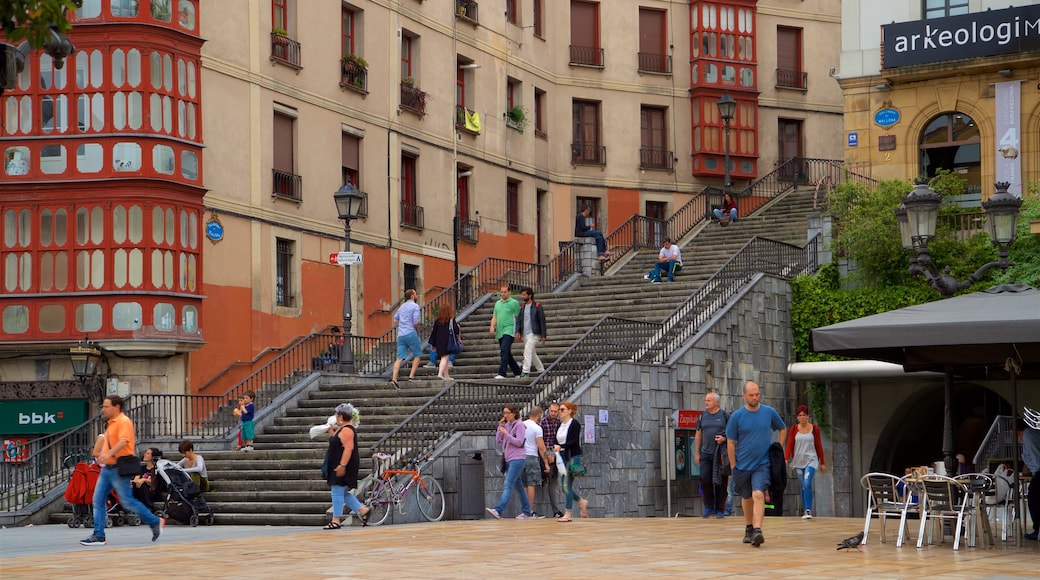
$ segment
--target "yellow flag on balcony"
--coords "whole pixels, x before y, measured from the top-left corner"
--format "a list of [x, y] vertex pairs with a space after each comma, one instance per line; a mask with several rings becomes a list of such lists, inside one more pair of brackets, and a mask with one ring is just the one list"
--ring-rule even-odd
[[479, 133], [481, 130], [481, 125], [479, 113], [465, 109], [465, 126], [467, 130]]

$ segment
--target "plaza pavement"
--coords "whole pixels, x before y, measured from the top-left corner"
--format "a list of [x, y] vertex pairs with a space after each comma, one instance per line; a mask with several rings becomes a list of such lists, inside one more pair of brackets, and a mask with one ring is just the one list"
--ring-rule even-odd
[[371, 527], [349, 527], [336, 531], [295, 527], [233, 526], [198, 527], [168, 526], [159, 541], [152, 544], [147, 526], [108, 529], [106, 547], [81, 547], [77, 541], [90, 535], [90, 529], [70, 529], [64, 524], [0, 529], [0, 578], [7, 580], [51, 577], [89, 579], [181, 577], [311, 579], [450, 578], [454, 580], [493, 578], [794, 578], [946, 578], [997, 579], [1040, 578], [1040, 542], [1026, 541], [1021, 549], [1010, 542], [987, 549], [963, 548], [955, 553], [949, 540], [943, 545], [894, 547], [895, 526], [889, 524], [889, 543], [879, 544], [873, 524], [869, 544], [860, 551], [835, 551], [836, 543], [862, 530], [863, 520], [847, 518], [767, 518], [764, 529], [766, 541], [759, 549], [742, 543], [742, 517], [721, 520], [692, 518], [577, 519], [569, 524], [550, 519], [527, 521], [506, 520], [456, 521]]

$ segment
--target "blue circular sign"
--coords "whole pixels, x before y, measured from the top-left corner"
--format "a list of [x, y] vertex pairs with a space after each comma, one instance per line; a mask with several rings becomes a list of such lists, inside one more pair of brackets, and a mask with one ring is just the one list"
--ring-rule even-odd
[[224, 235], [224, 229], [221, 223], [215, 220], [212, 220], [206, 223], [206, 236], [213, 241], [220, 241]]
[[882, 108], [875, 113], [874, 122], [878, 125], [885, 128], [893, 126], [899, 122], [901, 116], [898, 110], [893, 108]]

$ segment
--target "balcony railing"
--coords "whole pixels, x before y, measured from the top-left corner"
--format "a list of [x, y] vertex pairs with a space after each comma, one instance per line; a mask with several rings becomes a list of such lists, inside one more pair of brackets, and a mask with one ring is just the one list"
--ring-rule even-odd
[[778, 68], [776, 71], [776, 87], [785, 88], [791, 88], [803, 90], [807, 90], [807, 73], [802, 71], [783, 69]]
[[408, 227], [421, 230], [424, 229], [424, 210], [422, 206], [405, 202], [401, 202], [401, 222], [402, 226]]
[[427, 93], [409, 84], [401, 83], [401, 107], [413, 112], [421, 117], [425, 116], [428, 97]]
[[606, 165], [606, 151], [605, 146], [601, 146], [594, 144], [572, 143], [572, 164], [581, 164], [602, 165]]
[[465, 19], [475, 23], [479, 23], [478, 12], [478, 3], [473, 0], [456, 0], [456, 13], [457, 17]]
[[271, 60], [283, 63], [298, 69], [302, 68], [301, 51], [301, 46], [299, 42], [279, 33], [271, 32]]
[[342, 75], [341, 86], [347, 87], [362, 93], [367, 93], [367, 69], [356, 63], [352, 62], [342, 62]]
[[467, 123], [467, 117], [471, 117], [475, 115], [475, 112], [461, 105], [456, 105], [456, 128], [476, 136], [480, 134], [480, 125], [478, 117], [473, 123]]
[[672, 170], [674, 158], [673, 152], [661, 148], [649, 147], [640, 147], [640, 168], [655, 169]]
[[604, 67], [604, 49], [597, 47], [587, 47], [570, 45], [570, 64], [574, 65], [598, 67]]
[[480, 226], [478, 221], [468, 219], [460, 218], [459, 223], [459, 231], [458, 236], [460, 240], [464, 240], [475, 244], [478, 243]]
[[672, 71], [672, 59], [670, 55], [638, 52], [638, 70], [642, 72], [663, 73], [670, 74]]
[[286, 198], [298, 201], [302, 201], [302, 176], [297, 175], [292, 173], [273, 169], [273, 184], [272, 195]]

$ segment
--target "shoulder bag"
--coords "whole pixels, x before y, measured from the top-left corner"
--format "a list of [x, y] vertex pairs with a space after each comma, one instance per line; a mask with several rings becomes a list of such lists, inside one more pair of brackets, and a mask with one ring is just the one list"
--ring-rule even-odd
[[116, 468], [117, 472], [120, 477], [134, 477], [139, 475], [143, 472], [141, 459], [133, 455], [129, 455], [116, 458]]
[[457, 337], [454, 330], [456, 323], [453, 319], [448, 322], [448, 334], [447, 354], [458, 354], [462, 352], [463, 346], [461, 342]]

